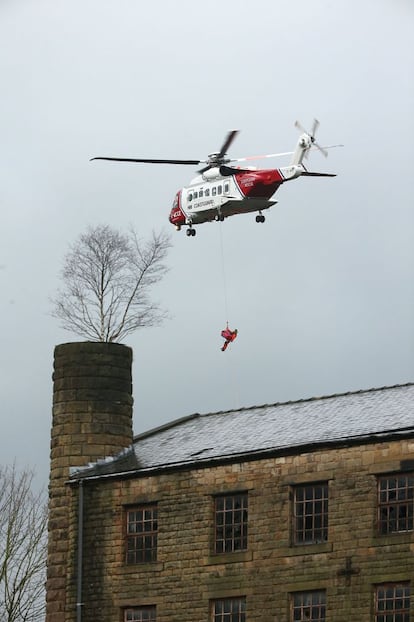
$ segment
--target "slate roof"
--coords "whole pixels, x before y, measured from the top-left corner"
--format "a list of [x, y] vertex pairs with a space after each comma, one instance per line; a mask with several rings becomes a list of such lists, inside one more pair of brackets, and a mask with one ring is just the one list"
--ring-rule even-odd
[[193, 414], [136, 436], [132, 447], [115, 457], [101, 461], [73, 473], [72, 478], [116, 476], [133, 472], [137, 475], [165, 469], [181, 468], [228, 460], [247, 459], [271, 454], [296, 453], [320, 446], [332, 446], [358, 442], [369, 442], [402, 435], [414, 436], [414, 383], [307, 399], [205, 414]]

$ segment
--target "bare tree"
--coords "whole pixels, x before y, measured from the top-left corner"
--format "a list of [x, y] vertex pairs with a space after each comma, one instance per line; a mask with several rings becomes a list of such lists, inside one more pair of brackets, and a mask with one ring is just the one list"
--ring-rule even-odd
[[136, 233], [132, 229], [127, 236], [105, 224], [88, 229], [71, 247], [65, 258], [62, 277], [65, 286], [52, 301], [54, 306], [52, 315], [61, 320], [62, 327], [93, 341], [116, 342], [141, 327], [158, 325], [165, 316], [159, 305], [151, 302], [149, 294], [152, 286], [161, 280], [167, 270], [164, 261], [170, 245], [170, 238], [165, 234], [153, 233], [151, 238], [144, 242], [137, 237]]
[[33, 473], [27, 469], [19, 473], [14, 467], [0, 467], [0, 619], [5, 622], [36, 622], [44, 619], [45, 604], [44, 591], [46, 575], [47, 536], [47, 504], [43, 493], [36, 494], [32, 491]]

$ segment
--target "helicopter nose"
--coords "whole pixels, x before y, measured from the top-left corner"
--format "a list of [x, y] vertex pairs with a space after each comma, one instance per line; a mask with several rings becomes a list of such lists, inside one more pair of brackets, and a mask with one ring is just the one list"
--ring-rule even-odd
[[169, 222], [175, 226], [179, 226], [185, 224], [186, 219], [184, 214], [183, 213], [180, 208], [173, 208], [170, 212], [169, 218]]

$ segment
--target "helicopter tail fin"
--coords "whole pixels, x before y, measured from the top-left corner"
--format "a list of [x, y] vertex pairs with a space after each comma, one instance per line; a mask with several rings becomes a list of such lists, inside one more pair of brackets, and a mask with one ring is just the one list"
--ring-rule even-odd
[[323, 177], [334, 177], [338, 175], [331, 173], [326, 173], [312, 172], [304, 170], [301, 174], [301, 176]]

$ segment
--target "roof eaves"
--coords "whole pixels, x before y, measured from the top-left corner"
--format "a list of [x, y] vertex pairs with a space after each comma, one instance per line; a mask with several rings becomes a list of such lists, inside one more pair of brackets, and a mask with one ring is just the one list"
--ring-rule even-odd
[[197, 460], [183, 460], [179, 462], [170, 463], [115, 473], [84, 475], [80, 471], [66, 483], [73, 484], [81, 479], [85, 481], [128, 478], [133, 477], [142, 477], [163, 472], [187, 470], [192, 467], [205, 468], [209, 466], [242, 461], [240, 460], [250, 461], [273, 457], [284, 456], [294, 453], [310, 452], [326, 448], [353, 446], [360, 444], [371, 444], [375, 442], [389, 440], [397, 440], [403, 437], [414, 437], [414, 426], [404, 428], [368, 433], [346, 437], [341, 437], [294, 445], [288, 445], [231, 454], [223, 454], [219, 456], [202, 458]]

